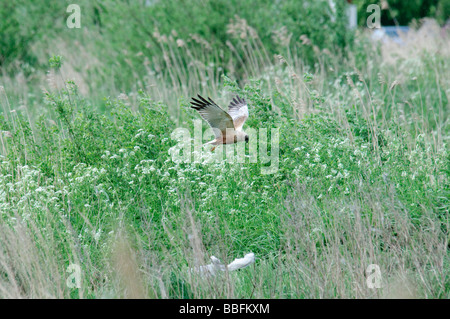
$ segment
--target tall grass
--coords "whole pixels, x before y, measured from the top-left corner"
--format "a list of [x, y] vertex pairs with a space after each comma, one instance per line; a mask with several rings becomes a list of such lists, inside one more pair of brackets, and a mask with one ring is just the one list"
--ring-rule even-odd
[[[221, 60], [221, 54], [208, 43], [194, 35], [187, 40], [154, 33], [162, 55], [142, 64], [146, 71], [145, 79], [136, 74], [136, 90], [121, 92], [112, 79], [106, 83], [85, 69], [80, 71], [81, 78], [93, 79], [86, 91], [71, 81], [71, 58], [63, 58], [62, 69], [53, 69], [49, 76], [55, 83], [22, 107], [11, 77], [2, 77], [1, 105], [0, 224], [0, 296], [4, 298], [112, 298], [116, 297], [187, 298], [372, 298], [395, 297], [449, 298], [449, 268], [448, 113], [449, 89], [448, 39], [432, 42], [439, 49], [431, 54], [423, 49], [402, 57], [386, 57], [385, 47], [375, 47], [363, 33], [349, 57], [334, 55], [328, 50], [321, 50], [306, 35], [301, 42], [316, 52], [316, 64], [310, 67], [289, 44], [289, 35], [280, 31], [276, 36], [282, 53], [271, 57], [255, 30], [239, 17], [228, 25], [229, 35], [237, 34], [236, 43], [227, 44], [241, 70], [233, 72], [231, 63], [227, 74], [208, 63]], [[247, 127], [280, 127], [280, 168], [274, 175], [261, 175], [261, 163], [220, 163], [209, 165], [172, 162], [169, 151], [175, 144], [170, 135], [178, 125], [192, 129], [197, 115], [189, 108], [187, 98], [198, 93], [208, 95], [225, 107], [230, 96], [238, 94], [249, 101], [250, 116]], [[212, 254], [227, 263], [252, 251], [258, 259], [254, 265], [236, 272], [225, 272], [214, 277], [201, 275], [191, 270], [208, 262]], [[379, 264], [382, 276], [382, 289], [370, 289], [367, 285], [367, 266]], [[82, 268], [81, 289], [69, 288], [66, 283], [70, 263]], [[87, 47], [85, 53], [103, 67], [101, 60]], [[101, 94], [109, 97], [99, 103]], [[409, 45], [396, 50], [410, 50]]]

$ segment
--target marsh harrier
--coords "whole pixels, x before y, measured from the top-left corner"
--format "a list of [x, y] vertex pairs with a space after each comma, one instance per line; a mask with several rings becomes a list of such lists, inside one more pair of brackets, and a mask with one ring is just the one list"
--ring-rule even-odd
[[249, 137], [242, 129], [242, 128], [249, 115], [247, 103], [244, 99], [237, 96], [231, 101], [228, 107], [228, 113], [221, 108], [213, 101], [208, 96], [208, 100], [199, 95], [198, 94], [198, 99], [192, 98], [193, 102], [191, 102], [193, 108], [198, 111], [202, 118], [210, 125], [213, 130], [215, 135], [215, 139], [205, 144], [213, 144], [212, 152], [218, 145], [225, 144], [232, 144], [242, 141], [249, 142]]

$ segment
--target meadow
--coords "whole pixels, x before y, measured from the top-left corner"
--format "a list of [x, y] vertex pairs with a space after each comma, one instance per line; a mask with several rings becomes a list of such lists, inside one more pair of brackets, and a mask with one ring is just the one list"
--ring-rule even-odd
[[[14, 61], [29, 60], [2, 68], [0, 86], [0, 298], [450, 298], [449, 215], [449, 159], [450, 36], [433, 20], [427, 20], [403, 37], [403, 45], [371, 41], [369, 29], [346, 30], [341, 19], [325, 23], [325, 27], [289, 19], [291, 0], [273, 16], [263, 5], [253, 20], [235, 15], [220, 17], [220, 8], [193, 7], [186, 12], [172, 7], [172, 0], [152, 12], [155, 21], [172, 14], [171, 22], [152, 28], [144, 22], [147, 12], [130, 3], [112, 6], [108, 0], [97, 6], [105, 12], [100, 23], [96, 11], [82, 19], [82, 29], [69, 30], [63, 17], [28, 47], [26, 55], [17, 49]], [[224, 109], [235, 94], [247, 99], [250, 116], [243, 128], [279, 130], [278, 170], [263, 175], [265, 163], [225, 161], [209, 164], [196, 161], [174, 162], [171, 155], [178, 144], [171, 134], [179, 127], [193, 132], [198, 113], [190, 108], [189, 100], [198, 94], [209, 96]], [[257, 261], [245, 269], [208, 276], [192, 270], [209, 263], [212, 255], [227, 263], [252, 251]], [[368, 287], [368, 265], [379, 265], [382, 286], [375, 288]], [[318, 19], [327, 14], [318, 3], [309, 19]], [[73, 286], [73, 264], [80, 268], [80, 287]], [[183, 29], [184, 14], [197, 16], [197, 22]], [[243, 16], [254, 10], [250, 2], [240, 9]], [[282, 21], [278, 29], [270, 30], [271, 21]], [[125, 12], [129, 18], [125, 24], [116, 19]], [[216, 5], [231, 6], [227, 1], [218, 1]], [[205, 12], [218, 19], [206, 20]], [[29, 29], [36, 21], [27, 19]]]

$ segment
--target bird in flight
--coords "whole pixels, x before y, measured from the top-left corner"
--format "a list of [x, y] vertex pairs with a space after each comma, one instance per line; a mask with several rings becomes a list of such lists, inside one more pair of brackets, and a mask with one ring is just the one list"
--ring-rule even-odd
[[249, 115], [247, 103], [244, 99], [237, 96], [231, 101], [228, 107], [228, 113], [221, 108], [213, 101], [208, 96], [208, 100], [199, 95], [198, 94], [198, 99], [192, 98], [193, 102], [189, 102], [192, 104], [192, 108], [198, 111], [202, 118], [210, 125], [213, 130], [215, 135], [215, 139], [205, 144], [211, 144], [215, 146], [210, 150], [213, 151], [218, 145], [225, 144], [232, 144], [242, 141], [249, 142], [249, 136], [242, 129], [243, 126]]

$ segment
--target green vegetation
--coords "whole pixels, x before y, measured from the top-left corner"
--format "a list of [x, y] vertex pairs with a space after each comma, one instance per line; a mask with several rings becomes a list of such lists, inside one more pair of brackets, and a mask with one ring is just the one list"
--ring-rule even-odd
[[[49, 1], [47, 13], [54, 27], [38, 24], [42, 13], [27, 17], [23, 33], [7, 30], [0, 20], [0, 31], [20, 38], [2, 38], [0, 91], [0, 298], [118, 298], [127, 297], [173, 298], [366, 298], [395, 297], [450, 298], [449, 217], [449, 180], [448, 125], [450, 86], [449, 35], [425, 39], [427, 30], [412, 31], [415, 41], [397, 47], [372, 43], [364, 30], [346, 31], [342, 15], [332, 22], [326, 1], [304, 1], [305, 7], [288, 0], [277, 6], [271, 1], [183, 1], [158, 1], [148, 6], [122, 1], [82, 2], [82, 29], [69, 29], [64, 25], [68, 14], [62, 1]], [[250, 116], [244, 128], [279, 128], [279, 169], [273, 174], [261, 174], [262, 163], [175, 163], [171, 155], [176, 145], [171, 133], [181, 126], [193, 132], [198, 113], [188, 107], [190, 98], [198, 93], [212, 98], [224, 108], [236, 93], [248, 101]], [[207, 278], [189, 269], [209, 263], [210, 255], [228, 263], [250, 252], [255, 253], [256, 263], [247, 268]], [[39, 12], [39, 7], [16, 0], [17, 6], [0, 5], [0, 15], [19, 22], [19, 12]], [[370, 264], [380, 265], [383, 288], [368, 289], [365, 271]], [[81, 288], [70, 288], [66, 283], [70, 263], [81, 266]]]

